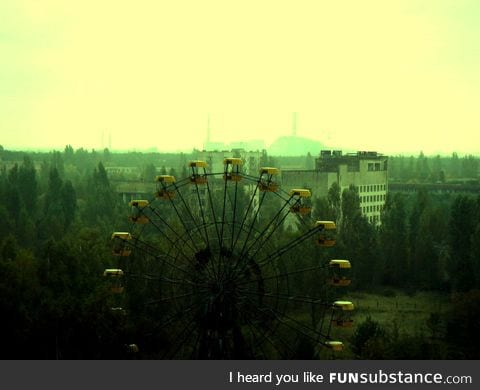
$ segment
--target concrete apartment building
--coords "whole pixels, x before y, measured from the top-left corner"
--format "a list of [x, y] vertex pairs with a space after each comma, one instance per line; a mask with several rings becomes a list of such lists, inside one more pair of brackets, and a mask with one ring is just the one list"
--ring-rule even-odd
[[240, 148], [222, 151], [214, 150], [209, 150], [197, 151], [194, 155], [200, 160], [206, 161], [209, 165], [208, 170], [209, 173], [220, 173], [224, 171], [224, 159], [232, 157], [242, 159], [243, 163], [241, 171], [249, 175], [257, 176], [260, 168], [262, 159], [264, 159], [266, 155], [266, 151], [249, 151]]
[[372, 151], [343, 154], [339, 151], [321, 151], [320, 156], [315, 161], [315, 170], [285, 170], [281, 171], [282, 188], [305, 188], [310, 189], [314, 198], [327, 196], [328, 190], [334, 182], [338, 183], [342, 191], [353, 185], [358, 189], [362, 214], [366, 216], [371, 223], [379, 223], [381, 211], [385, 203], [388, 189], [388, 157]]

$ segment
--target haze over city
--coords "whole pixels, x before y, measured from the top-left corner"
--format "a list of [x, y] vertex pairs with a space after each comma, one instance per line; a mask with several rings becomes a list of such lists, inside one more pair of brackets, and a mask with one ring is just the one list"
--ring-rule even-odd
[[160, 151], [190, 150], [204, 147], [207, 135], [207, 119], [210, 115], [210, 141], [225, 142], [259, 139], [270, 145], [276, 138], [292, 134], [292, 112], [298, 112], [297, 135], [316, 140], [328, 147], [358, 150], [377, 150], [387, 153], [451, 153], [478, 153], [480, 85], [479, 72], [480, 2], [471, 0], [441, 0], [294, 1], [152, 1], [122, 2], [116, 1], [6, 0], [0, 3], [0, 142], [6, 148], [62, 148], [66, 145], [89, 148], [138, 149], [156, 148]]

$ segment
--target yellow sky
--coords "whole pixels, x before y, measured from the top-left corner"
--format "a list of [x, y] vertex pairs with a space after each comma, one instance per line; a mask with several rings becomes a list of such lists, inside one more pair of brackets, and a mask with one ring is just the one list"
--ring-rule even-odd
[[211, 140], [228, 141], [261, 138], [270, 144], [275, 138], [291, 133], [291, 112], [298, 111], [298, 134], [325, 142], [334, 147], [375, 150], [391, 153], [404, 152], [478, 152], [480, 85], [480, 2], [471, 0], [364, 0], [360, 1], [280, 0], [125, 1], [117, 0], [1, 0], [0, 5], [0, 92], [0, 143], [6, 147], [62, 147], [66, 145], [101, 148], [102, 133], [111, 135], [113, 148], [140, 148], [155, 147], [161, 150], [189, 149], [202, 146], [206, 136], [207, 114], [211, 116]]

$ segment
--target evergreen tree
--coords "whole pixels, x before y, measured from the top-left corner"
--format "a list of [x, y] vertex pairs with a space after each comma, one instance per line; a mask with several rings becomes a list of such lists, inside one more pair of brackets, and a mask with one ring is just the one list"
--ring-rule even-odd
[[404, 286], [410, 279], [411, 271], [409, 261], [405, 204], [403, 195], [399, 194], [389, 195], [382, 214], [382, 223], [379, 232], [381, 243], [383, 263], [383, 281], [394, 286]]
[[329, 189], [327, 197], [328, 205], [332, 213], [332, 220], [335, 221], [339, 221], [341, 217], [341, 191], [340, 187], [337, 182], [333, 182]]
[[18, 187], [19, 191], [23, 204], [26, 208], [27, 212], [34, 217], [36, 209], [38, 192], [38, 185], [36, 177], [36, 171], [33, 162], [29, 156], [24, 156], [24, 160], [19, 170], [18, 175]]
[[475, 276], [471, 255], [471, 236], [475, 231], [476, 225], [475, 204], [472, 199], [466, 196], [461, 195], [456, 197], [452, 205], [450, 223], [450, 235], [451, 261], [449, 269], [453, 284], [454, 289], [458, 291], [467, 291], [475, 285]]
[[74, 219], [77, 207], [77, 202], [76, 193], [70, 180], [67, 180], [62, 187], [61, 192], [61, 202], [65, 219], [65, 226], [66, 230], [70, 226]]

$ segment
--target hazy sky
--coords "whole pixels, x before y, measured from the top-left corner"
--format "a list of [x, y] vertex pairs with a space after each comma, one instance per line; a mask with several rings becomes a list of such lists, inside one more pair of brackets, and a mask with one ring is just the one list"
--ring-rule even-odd
[[189, 149], [203, 146], [206, 137], [207, 115], [211, 115], [211, 140], [226, 142], [262, 137], [268, 144], [279, 136], [290, 134], [292, 112], [298, 112], [298, 135], [317, 139], [335, 147], [387, 152], [480, 152], [480, 7], [479, 0], [309, 0], [190, 0], [135, 0], [0, 0], [0, 144], [7, 148], [32, 147], [63, 148], [67, 143], [77, 147], [100, 148], [110, 135], [113, 149], [156, 147], [161, 150]]

